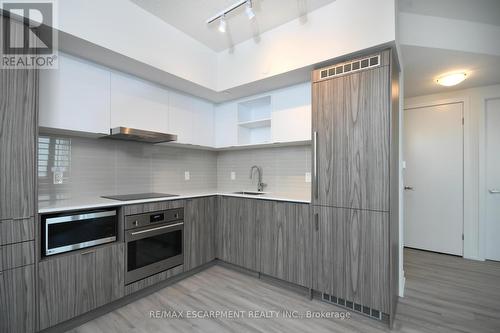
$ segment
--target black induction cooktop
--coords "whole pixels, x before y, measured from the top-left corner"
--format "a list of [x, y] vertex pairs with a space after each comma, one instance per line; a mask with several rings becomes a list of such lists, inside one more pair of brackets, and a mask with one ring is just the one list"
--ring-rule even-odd
[[102, 196], [102, 198], [104, 198], [122, 201], [138, 200], [145, 199], [159, 198], [168, 197], [174, 197], [179, 195], [160, 193], [137, 193], [135, 194], [116, 195], [106, 196]]

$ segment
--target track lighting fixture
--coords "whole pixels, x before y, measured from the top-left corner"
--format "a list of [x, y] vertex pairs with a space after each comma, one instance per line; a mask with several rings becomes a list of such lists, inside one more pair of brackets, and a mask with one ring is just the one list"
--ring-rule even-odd
[[226, 33], [227, 23], [225, 17], [225, 15], [229, 13], [243, 5], [245, 5], [245, 12], [249, 20], [253, 20], [256, 15], [253, 8], [252, 0], [240, 0], [229, 7], [222, 11], [218, 14], [208, 19], [205, 23], [209, 24], [219, 19], [220, 19], [218, 30], [223, 33]]

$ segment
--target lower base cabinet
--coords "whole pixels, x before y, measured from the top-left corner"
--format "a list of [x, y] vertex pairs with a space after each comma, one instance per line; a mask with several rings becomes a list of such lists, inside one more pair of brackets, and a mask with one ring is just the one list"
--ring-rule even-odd
[[260, 262], [260, 272], [267, 275], [299, 285], [310, 288], [312, 275], [311, 238], [311, 226], [310, 219], [309, 204], [288, 203], [268, 201], [257, 202], [257, 214], [262, 216], [260, 223], [261, 228], [260, 233], [261, 258]]
[[313, 251], [314, 262], [313, 275], [313, 289], [347, 301], [353, 302], [388, 314], [390, 313], [389, 285], [389, 228], [389, 213], [372, 211], [326, 207], [313, 206], [313, 223], [318, 225], [314, 232]]
[[215, 224], [217, 217], [217, 197], [200, 198], [190, 199], [185, 201], [184, 216], [184, 270], [187, 271], [198, 267], [215, 259]]
[[309, 204], [292, 203], [254, 199], [221, 197], [220, 199], [217, 229], [217, 258], [230, 263], [296, 284], [307, 287], [311, 287], [311, 278], [312, 262], [311, 253], [312, 241]]
[[109, 246], [105, 246], [74, 254], [45, 259], [39, 265], [39, 287], [40, 329], [44, 329], [55, 325], [92, 310], [119, 298], [124, 295], [124, 243], [118, 243]]
[[0, 333], [27, 333], [34, 332], [35, 328], [35, 289], [34, 264], [0, 272]]
[[[257, 200], [226, 197], [219, 198], [219, 204], [217, 230], [217, 257], [226, 262], [252, 270], [257, 271], [260, 267], [259, 224], [260, 218], [256, 221], [256, 214], [257, 210], [256, 203]], [[258, 212], [260, 216], [266, 212]]]

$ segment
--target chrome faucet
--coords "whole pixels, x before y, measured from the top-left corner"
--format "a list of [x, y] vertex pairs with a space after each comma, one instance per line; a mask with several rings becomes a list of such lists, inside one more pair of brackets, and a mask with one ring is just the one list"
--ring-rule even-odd
[[253, 173], [254, 169], [256, 169], [258, 173], [258, 177], [257, 190], [258, 192], [262, 192], [265, 186], [267, 186], [267, 184], [263, 183], [262, 180], [262, 170], [259, 166], [255, 165], [253, 165], [250, 170], [250, 179], [253, 179]]

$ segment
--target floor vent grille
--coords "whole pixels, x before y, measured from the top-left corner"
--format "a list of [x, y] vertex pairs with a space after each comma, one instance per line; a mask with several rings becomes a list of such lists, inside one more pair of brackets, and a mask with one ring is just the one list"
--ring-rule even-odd
[[333, 77], [339, 76], [366, 69], [380, 66], [380, 55], [370, 57], [348, 62], [340, 64], [321, 70], [320, 75], [320, 79], [325, 79]]
[[356, 312], [370, 317], [379, 320], [383, 320], [383, 313], [380, 311], [351, 301], [336, 297], [336, 296], [323, 293], [322, 296], [322, 300], [326, 302], [330, 303], [352, 310]]

